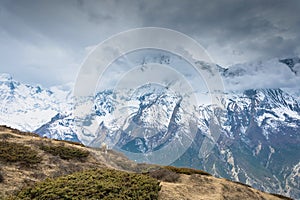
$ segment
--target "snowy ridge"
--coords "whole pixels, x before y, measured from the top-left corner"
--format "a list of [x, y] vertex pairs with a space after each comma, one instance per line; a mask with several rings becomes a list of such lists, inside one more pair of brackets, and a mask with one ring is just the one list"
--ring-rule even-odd
[[[280, 193], [296, 198], [300, 198], [299, 183], [299, 169], [300, 157], [296, 152], [300, 151], [299, 143], [300, 121], [299, 88], [287, 87], [299, 81], [299, 76], [292, 71], [286, 63], [279, 62], [277, 58], [268, 61], [244, 64], [233, 66], [227, 69], [217, 66], [223, 78], [226, 90], [221, 96], [222, 108], [207, 104], [194, 105], [189, 99], [192, 94], [177, 94], [167, 88], [151, 84], [146, 84], [133, 90], [109, 89], [101, 90], [93, 96], [77, 99], [72, 97], [71, 90], [66, 90], [63, 86], [46, 89], [40, 86], [32, 86], [20, 83], [7, 74], [0, 75], [0, 92], [1, 96], [0, 123], [23, 130], [36, 132], [42, 136], [65, 140], [80, 141], [87, 145], [98, 147], [104, 142], [113, 148], [129, 152], [142, 153], [150, 153], [162, 147], [167, 146], [173, 141], [179, 149], [188, 146], [183, 155], [171, 164], [192, 167], [206, 170], [216, 175], [243, 182], [266, 191]], [[174, 59], [171, 55], [162, 55], [152, 58], [142, 58], [136, 55], [134, 63], [140, 63], [145, 65], [150, 62], [161, 62], [165, 64], [177, 64], [181, 62], [179, 58]], [[201, 93], [203, 98], [209, 99], [209, 94], [200, 87], [196, 92]], [[205, 141], [211, 141], [214, 148], [208, 149], [202, 148]], [[211, 67], [217, 67], [213, 64], [202, 63], [207, 71]], [[268, 89], [274, 79], [278, 88]], [[192, 131], [191, 124], [195, 124], [196, 131]], [[177, 84], [175, 81], [169, 84]], [[187, 143], [188, 139], [192, 142]]]
[[54, 93], [50, 90], [44, 89], [40, 86], [32, 86], [20, 83], [12, 79], [10, 75], [5, 74], [0, 76], [0, 97], [1, 105], [0, 110], [1, 114], [0, 119], [2, 123], [19, 129], [28, 131], [32, 131], [38, 128], [49, 121], [51, 118], [61, 111], [66, 109], [68, 105], [65, 103], [66, 97], [64, 97], [64, 101], [60, 101]]

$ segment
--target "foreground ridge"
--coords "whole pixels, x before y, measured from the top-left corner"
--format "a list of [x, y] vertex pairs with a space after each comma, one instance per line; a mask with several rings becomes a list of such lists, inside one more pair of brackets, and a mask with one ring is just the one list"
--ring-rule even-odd
[[140, 163], [136, 163], [127, 159], [123, 154], [114, 151], [97, 148], [89, 148], [77, 142], [59, 141], [40, 137], [34, 133], [24, 132], [4, 126], [0, 126], [0, 198], [9, 199], [66, 199], [64, 198], [80, 199], [84, 198], [93, 199], [99, 198], [104, 199], [184, 199], [291, 199], [280, 195], [264, 193], [247, 185], [220, 178], [216, 178], [204, 171], [187, 168], [180, 168], [169, 166], [162, 166]]

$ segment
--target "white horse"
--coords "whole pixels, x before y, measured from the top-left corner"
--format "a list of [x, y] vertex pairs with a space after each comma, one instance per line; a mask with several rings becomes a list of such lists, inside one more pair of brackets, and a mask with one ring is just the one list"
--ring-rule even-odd
[[101, 150], [106, 154], [107, 154], [107, 150], [108, 148], [107, 144], [103, 142], [101, 145]]

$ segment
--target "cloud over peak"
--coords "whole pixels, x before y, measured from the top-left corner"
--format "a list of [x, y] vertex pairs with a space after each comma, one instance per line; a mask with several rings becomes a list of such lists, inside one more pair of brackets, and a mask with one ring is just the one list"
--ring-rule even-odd
[[163, 1], [129, 0], [121, 1], [117, 0], [63, 1], [55, 0], [47, 1], [29, 0], [25, 1], [17, 0], [13, 1], [7, 0], [1, 0], [0, 5], [0, 71], [11, 73], [20, 80], [37, 82], [47, 85], [51, 85], [74, 80], [81, 64], [87, 54], [85, 48], [96, 45], [112, 35], [129, 29], [150, 26], [155, 26], [168, 28], [185, 33], [200, 43], [207, 51], [216, 63], [226, 66], [244, 62], [262, 60], [289, 55], [300, 56], [300, 18], [298, 13], [300, 6], [300, 1], [294, 0], [253, 0], [249, 1], [243, 0], [212, 1], [200, 0], [167, 0]]

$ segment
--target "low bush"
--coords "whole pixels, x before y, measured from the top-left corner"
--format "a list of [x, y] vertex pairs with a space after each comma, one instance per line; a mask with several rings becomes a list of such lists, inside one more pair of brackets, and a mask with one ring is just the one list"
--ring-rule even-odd
[[42, 159], [39, 157], [37, 151], [33, 150], [29, 147], [22, 144], [4, 141], [0, 141], [0, 162], [10, 163], [11, 162], [19, 162], [26, 166], [28, 165], [40, 163]]
[[156, 179], [163, 181], [170, 182], [174, 182], [178, 181], [178, 180], [180, 176], [180, 175], [175, 172], [169, 170], [164, 168], [161, 168], [156, 170], [148, 172], [149, 176], [150, 176]]
[[134, 172], [141, 173], [147, 173], [151, 171], [154, 171], [161, 168], [161, 166], [153, 164], [141, 163], [137, 163], [134, 169], [133, 170]]
[[4, 177], [1, 170], [0, 171], [0, 182], [1, 184], [4, 180]]
[[50, 145], [40, 144], [39, 147], [42, 150], [55, 156], [58, 156], [63, 159], [67, 160], [71, 159], [75, 159], [84, 160], [87, 156], [88, 158], [89, 153], [88, 151], [79, 149], [79, 148], [63, 146], [64, 145]]
[[11, 138], [15, 138], [17, 137], [13, 135], [8, 133], [4, 133], [0, 134], [0, 140], [6, 141], [7, 140]]
[[190, 175], [194, 174], [198, 174], [203, 175], [210, 176], [212, 175], [207, 172], [200, 170], [189, 168], [182, 168], [171, 166], [164, 166], [164, 168], [177, 173], [182, 174]]
[[33, 187], [24, 189], [18, 193], [16, 199], [33, 199], [31, 200], [40, 199], [46, 199], [50, 200], [55, 199], [101, 199], [106, 200], [110, 199], [119, 200], [127, 199], [138, 200], [154, 200], [158, 199], [158, 194], [161, 188], [158, 181], [150, 177], [145, 175], [125, 172], [121, 171], [106, 169], [96, 169], [76, 173], [54, 179], [47, 179], [46, 181], [38, 183]]

